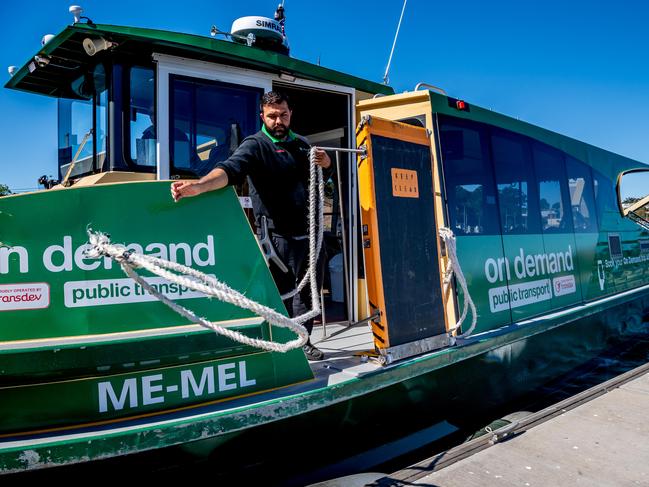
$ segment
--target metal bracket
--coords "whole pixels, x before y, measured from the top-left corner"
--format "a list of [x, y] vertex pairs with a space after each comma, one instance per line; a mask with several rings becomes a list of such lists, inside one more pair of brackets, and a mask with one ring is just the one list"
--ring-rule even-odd
[[446, 334], [441, 334], [436, 336], [423, 339], [385, 349], [380, 349], [381, 357], [379, 361], [382, 365], [388, 365], [394, 361], [418, 355], [450, 346], [455, 344], [455, 340], [450, 337]]
[[277, 254], [268, 229], [267, 218], [262, 215], [261, 218], [261, 226], [259, 239], [259, 243], [264, 257], [267, 263], [274, 262], [283, 273], [288, 273], [288, 268]]
[[358, 125], [357, 129], [357, 133], [361, 131], [365, 126], [366, 125], [371, 125], [371, 116], [369, 115], [363, 115]]

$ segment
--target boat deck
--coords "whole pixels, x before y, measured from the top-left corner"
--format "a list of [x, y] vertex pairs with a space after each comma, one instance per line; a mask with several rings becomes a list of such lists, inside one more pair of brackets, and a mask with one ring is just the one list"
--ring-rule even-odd
[[374, 353], [374, 347], [371, 329], [367, 323], [363, 323], [352, 326], [348, 326], [346, 322], [328, 323], [326, 327], [318, 326], [314, 327], [311, 338], [312, 343], [325, 353], [325, 360], [318, 362], [310, 362], [316, 381], [324, 385], [330, 386], [376, 370], [381, 367], [375, 362], [367, 359], [365, 352]]
[[[475, 446], [467, 444], [434, 457], [377, 481], [374, 485], [424, 485], [444, 487], [460, 486], [465, 487], [490, 485], [509, 486], [598, 486], [649, 485], [649, 452], [647, 412], [649, 408], [649, 363], [556, 405], [543, 412], [533, 414], [528, 421], [531, 425], [511, 434], [491, 447], [494, 437], [474, 440]], [[444, 467], [451, 457], [455, 457], [460, 460]], [[489, 442], [485, 449], [480, 449], [479, 443]], [[546, 421], [542, 420], [543, 413], [552, 418]], [[497, 436], [499, 429], [491, 433]]]

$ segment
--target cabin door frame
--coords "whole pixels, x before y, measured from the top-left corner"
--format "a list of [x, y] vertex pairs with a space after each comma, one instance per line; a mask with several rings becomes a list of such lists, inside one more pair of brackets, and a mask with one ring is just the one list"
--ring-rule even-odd
[[160, 142], [169, 140], [169, 121], [170, 109], [169, 102], [170, 98], [169, 81], [171, 75], [178, 75], [263, 89], [265, 93], [272, 89], [272, 76], [250, 70], [221, 65], [213, 63], [154, 53], [153, 60], [156, 65], [156, 123], [158, 136], [157, 143], [157, 158], [158, 162], [156, 175], [158, 180], [166, 180], [170, 178], [170, 163], [169, 144]]
[[[156, 180], [166, 180], [170, 179], [170, 163], [169, 144], [159, 142], [169, 140], [169, 125], [170, 105], [169, 81], [171, 75], [180, 75], [195, 78], [221, 82], [262, 89], [266, 92], [272, 91], [273, 83], [326, 91], [348, 95], [350, 100], [348, 115], [348, 139], [353, 146], [355, 140], [356, 118], [355, 108], [356, 102], [356, 92], [354, 88], [322, 82], [303, 79], [283, 74], [272, 74], [210, 62], [194, 60], [160, 53], [153, 53], [152, 58], [156, 67], [156, 121], [158, 138], [156, 143], [158, 164], [156, 171]], [[356, 321], [359, 319], [358, 272], [359, 253], [358, 248], [358, 236], [359, 230], [357, 222], [358, 194], [356, 186], [357, 176], [357, 164], [349, 164], [350, 180], [354, 186], [349, 192], [350, 196], [346, 203], [350, 209], [350, 216], [347, 228], [349, 237], [348, 250], [350, 261], [350, 275], [344, 277], [348, 280], [350, 294], [349, 298], [350, 320]]]

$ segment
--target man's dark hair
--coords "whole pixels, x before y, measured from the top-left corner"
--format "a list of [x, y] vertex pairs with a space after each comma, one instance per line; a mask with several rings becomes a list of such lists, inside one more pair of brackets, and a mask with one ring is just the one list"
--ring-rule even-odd
[[277, 91], [272, 91], [265, 93], [262, 97], [260, 105], [260, 111], [263, 112], [263, 107], [267, 105], [274, 104], [280, 104], [286, 102], [287, 106], [292, 109], [291, 103], [288, 96], [285, 93]]

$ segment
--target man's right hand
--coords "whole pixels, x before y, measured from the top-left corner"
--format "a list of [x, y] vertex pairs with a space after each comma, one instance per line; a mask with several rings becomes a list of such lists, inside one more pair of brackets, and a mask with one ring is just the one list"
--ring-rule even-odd
[[185, 197], [195, 196], [206, 192], [220, 189], [228, 185], [228, 177], [226, 172], [221, 168], [217, 167], [210, 172], [210, 173], [199, 180], [194, 180], [176, 181], [171, 184], [171, 195], [176, 202]]
[[176, 202], [185, 197], [189, 197], [198, 195], [202, 193], [201, 187], [199, 181], [176, 181], [171, 184], [171, 193], [172, 197]]

